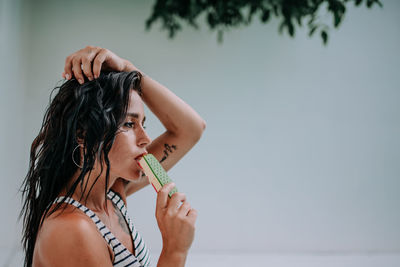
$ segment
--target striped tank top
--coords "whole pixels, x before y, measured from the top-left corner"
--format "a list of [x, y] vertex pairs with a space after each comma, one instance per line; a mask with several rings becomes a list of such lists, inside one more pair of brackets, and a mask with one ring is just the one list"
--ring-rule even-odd
[[[101, 234], [113, 251], [114, 257], [113, 266], [120, 267], [147, 267], [151, 266], [150, 254], [148, 248], [130, 219], [127, 214], [127, 210], [122, 199], [118, 194], [111, 190], [109, 190], [107, 196], [118, 208], [125, 219], [130, 230], [134, 243], [134, 251], [136, 255], [133, 255], [113, 234], [103, 223], [94, 212], [89, 209], [77, 201], [71, 198], [66, 198], [63, 202], [73, 205], [83, 211], [95, 224]], [[62, 202], [64, 197], [63, 195], [55, 199], [53, 203]]]

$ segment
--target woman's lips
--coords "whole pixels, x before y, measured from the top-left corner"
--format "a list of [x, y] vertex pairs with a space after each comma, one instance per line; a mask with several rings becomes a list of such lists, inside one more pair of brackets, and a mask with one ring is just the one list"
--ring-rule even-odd
[[147, 154], [148, 153], [143, 153], [141, 154], [135, 158], [136, 161], [140, 161], [143, 156]]
[[139, 169], [142, 170], [142, 168], [139, 162], [137, 160], [136, 163], [137, 164]]
[[143, 154], [139, 155], [139, 156], [135, 158], [135, 160], [137, 164], [140, 168], [141, 169], [143, 169], [141, 165], [140, 166], [140, 161], [145, 154]]

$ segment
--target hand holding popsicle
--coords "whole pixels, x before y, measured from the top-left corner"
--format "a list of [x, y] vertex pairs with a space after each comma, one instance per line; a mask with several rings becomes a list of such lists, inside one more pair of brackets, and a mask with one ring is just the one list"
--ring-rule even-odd
[[[168, 197], [168, 193], [173, 189], [175, 183], [170, 183], [166, 185], [158, 192], [156, 208], [156, 217], [158, 225], [162, 235], [163, 243], [163, 252], [166, 255], [182, 255], [185, 257], [194, 239], [195, 227], [195, 223], [197, 216], [197, 211], [191, 208], [191, 205], [186, 200], [186, 195], [179, 192], [173, 194], [171, 198]], [[181, 201], [183, 205], [180, 205]]]
[[197, 211], [191, 208], [191, 206], [186, 200], [186, 195], [177, 191], [175, 185], [169, 177], [166, 172], [156, 158], [151, 154], [146, 154], [139, 160], [139, 164], [158, 194], [157, 196], [156, 211], [156, 217], [159, 228], [162, 235], [163, 243], [163, 256], [168, 257], [181, 257], [185, 258], [192, 243], [194, 238], [195, 227], [195, 223], [197, 216]]

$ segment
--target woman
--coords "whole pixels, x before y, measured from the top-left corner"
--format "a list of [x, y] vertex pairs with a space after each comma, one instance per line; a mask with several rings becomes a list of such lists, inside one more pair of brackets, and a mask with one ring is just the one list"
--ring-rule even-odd
[[[61, 86], [47, 109], [41, 130], [32, 145], [29, 171], [23, 185], [24, 205], [20, 215], [24, 215], [23, 243], [26, 252], [25, 266], [43, 267], [82, 266], [150, 266], [150, 255], [143, 240], [126, 214], [126, 198], [150, 183], [136, 162], [146, 153], [152, 153], [168, 171], [199, 141], [206, 123], [192, 108], [165, 87], [140, 72], [132, 63], [119, 57], [107, 49], [89, 46], [67, 57], [63, 74], [66, 81]], [[164, 186], [157, 196], [156, 209], [156, 219], [162, 235], [163, 247], [157, 266], [184, 266], [187, 254], [193, 240], [197, 211], [191, 208], [184, 193], [174, 193], [170, 199], [167, 193], [174, 187], [173, 183]], [[144, 116], [143, 101], [165, 126], [166, 131], [152, 142], [144, 130]]]

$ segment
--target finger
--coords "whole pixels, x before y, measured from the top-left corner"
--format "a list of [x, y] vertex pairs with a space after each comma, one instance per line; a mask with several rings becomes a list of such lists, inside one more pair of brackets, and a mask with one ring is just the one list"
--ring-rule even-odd
[[179, 206], [181, 202], [185, 202], [186, 200], [186, 195], [183, 193], [178, 192], [173, 194], [168, 204], [168, 209], [170, 209], [174, 211], [178, 210]]
[[80, 58], [74, 58], [72, 61], [72, 68], [73, 74], [80, 84], [83, 84], [84, 82], [84, 77], [82, 72], [82, 68], [81, 66], [82, 62]]
[[194, 224], [196, 220], [198, 215], [198, 211], [197, 210], [192, 208], [188, 213], [187, 217], [189, 221], [193, 224]]
[[158, 193], [157, 197], [157, 201], [156, 210], [157, 212], [157, 210], [166, 208], [168, 203], [168, 193], [174, 188], [175, 184], [173, 183], [169, 183], [165, 185], [164, 185]]
[[95, 56], [96, 55], [94, 51], [90, 51], [89, 54], [82, 59], [82, 68], [83, 72], [87, 78], [91, 81], [93, 80], [92, 65], [92, 61]]
[[71, 55], [66, 58], [65, 63], [64, 69], [65, 77], [68, 81], [69, 80], [72, 78], [72, 57]]
[[102, 65], [105, 60], [107, 56], [108, 50], [104, 49], [101, 49], [100, 51], [95, 57], [93, 61], [93, 73], [95, 78], [97, 78], [99, 77]]
[[191, 209], [191, 204], [190, 206], [189, 202], [184, 202], [180, 207], [178, 211], [178, 215], [184, 217], [185, 217], [189, 214], [188, 213]]

